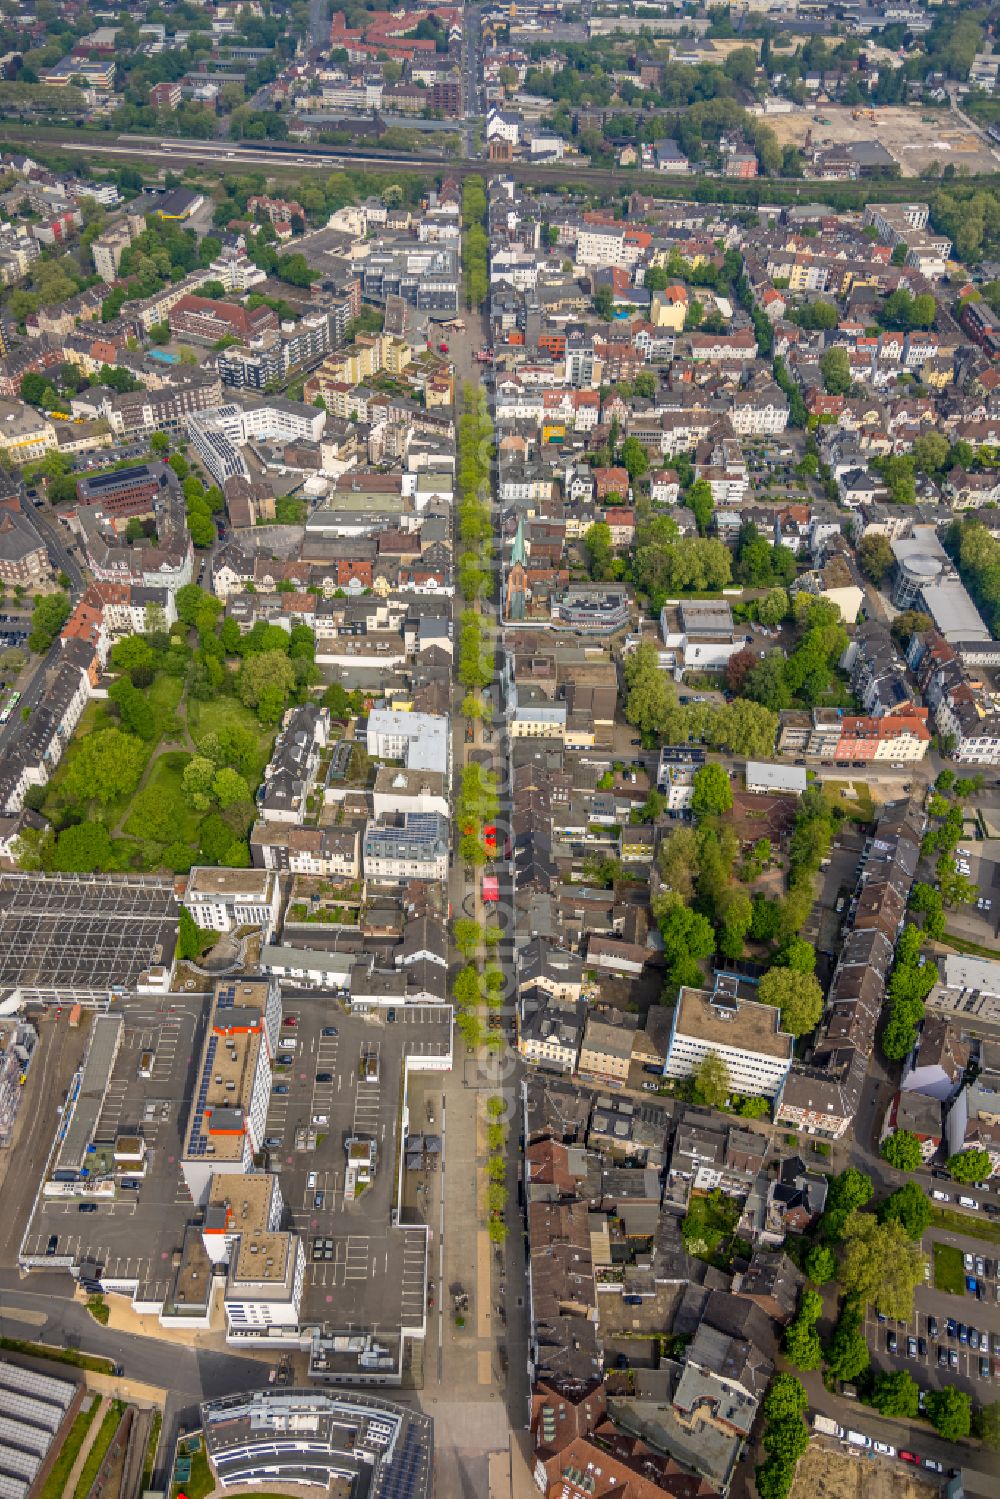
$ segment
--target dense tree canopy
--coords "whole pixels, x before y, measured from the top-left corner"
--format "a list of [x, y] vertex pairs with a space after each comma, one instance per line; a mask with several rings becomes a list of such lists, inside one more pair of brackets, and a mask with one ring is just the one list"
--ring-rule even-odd
[[845, 1293], [865, 1304], [873, 1305], [886, 1316], [905, 1321], [912, 1315], [914, 1289], [922, 1282], [926, 1260], [898, 1218], [882, 1222], [870, 1214], [854, 1211], [844, 1224], [840, 1274], [840, 1283]]
[[823, 991], [814, 974], [789, 967], [775, 966], [762, 976], [758, 989], [758, 996], [761, 1001], [780, 1009], [782, 1029], [796, 1036], [807, 1034], [815, 1028], [821, 1016], [823, 1004]]

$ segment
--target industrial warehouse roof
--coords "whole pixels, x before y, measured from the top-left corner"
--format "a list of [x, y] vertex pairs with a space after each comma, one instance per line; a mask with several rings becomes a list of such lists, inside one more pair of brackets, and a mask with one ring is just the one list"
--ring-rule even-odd
[[956, 640], [989, 642], [992, 638], [988, 629], [962, 583], [956, 579], [925, 585], [922, 590], [923, 600], [937, 627], [946, 640]]

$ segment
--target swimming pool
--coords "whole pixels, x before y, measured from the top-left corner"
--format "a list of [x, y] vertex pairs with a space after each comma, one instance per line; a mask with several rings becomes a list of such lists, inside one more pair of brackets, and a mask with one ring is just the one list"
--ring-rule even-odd
[[149, 357], [164, 363], [173, 364], [179, 362], [179, 356], [160, 349], [153, 349], [149, 351]]

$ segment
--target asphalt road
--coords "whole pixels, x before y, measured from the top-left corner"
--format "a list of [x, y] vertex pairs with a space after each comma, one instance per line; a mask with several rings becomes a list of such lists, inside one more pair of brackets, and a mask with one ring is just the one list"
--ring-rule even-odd
[[65, 573], [70, 580], [71, 588], [74, 597], [84, 589], [85, 582], [81, 568], [70, 551], [61, 532], [60, 523], [42, 507], [33, 506], [30, 515], [45, 542], [51, 558], [57, 569]]
[[57, 664], [61, 649], [60, 642], [56, 639], [46, 656], [39, 658], [32, 658], [33, 674], [21, 688], [21, 699], [19, 705], [6, 724], [0, 727], [0, 754], [9, 749], [26, 730], [26, 726], [22, 718], [22, 710], [33, 709], [43, 698], [47, 672]]
[[[83, 1306], [68, 1295], [66, 1275], [32, 1274], [27, 1290], [16, 1271], [0, 1269], [0, 1336], [76, 1348], [88, 1353], [109, 1358], [124, 1369], [123, 1381], [132, 1380], [170, 1388], [164, 1414], [165, 1444], [161, 1450], [169, 1454], [179, 1424], [189, 1429], [198, 1424], [198, 1403], [237, 1390], [262, 1387], [268, 1383], [270, 1362], [214, 1351], [186, 1348], [182, 1345], [116, 1331], [97, 1324]], [[43, 1322], [36, 1321], [40, 1314], [46, 1315]], [[18, 1315], [25, 1312], [30, 1320]]]
[[310, 0], [309, 15], [309, 36], [311, 44], [314, 48], [321, 49], [328, 47], [330, 36], [330, 13], [329, 0]]
[[465, 20], [463, 40], [463, 135], [466, 156], [471, 158], [473, 154], [473, 127], [481, 109], [481, 43], [480, 12], [478, 8], [470, 7], [465, 10]]
[[[831, 1417], [844, 1427], [860, 1431], [878, 1441], [939, 1461], [948, 1472], [960, 1465], [966, 1493], [981, 1495], [988, 1499], [996, 1499], [1000, 1482], [1000, 1458], [988, 1451], [955, 1445], [941, 1440], [926, 1422], [883, 1418], [872, 1408], [830, 1393], [818, 1372], [797, 1373], [807, 1391], [810, 1411]], [[900, 1470], [906, 1466], [895, 1459], [879, 1459], [885, 1462]]]

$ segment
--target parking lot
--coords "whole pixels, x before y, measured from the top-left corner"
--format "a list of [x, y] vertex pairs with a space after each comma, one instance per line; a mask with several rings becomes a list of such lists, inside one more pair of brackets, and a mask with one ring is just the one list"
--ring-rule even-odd
[[[193, 997], [137, 1000], [128, 1009], [121, 1044], [95, 1130], [95, 1148], [111, 1148], [118, 1134], [140, 1132], [146, 1144], [145, 1173], [129, 1179], [139, 1182], [136, 1190], [120, 1190], [114, 1199], [95, 1198], [85, 1205], [97, 1211], [83, 1211], [77, 1199], [37, 1198], [22, 1248], [23, 1258], [92, 1259], [103, 1266], [105, 1279], [137, 1280], [152, 1300], [161, 1295], [172, 1277], [172, 1253], [179, 1248], [193, 1206], [178, 1166], [205, 1017], [206, 1001]], [[55, 1022], [66, 1025], [68, 1010]]]
[[[395, 1228], [392, 1223], [395, 1185], [401, 1147], [400, 1112], [404, 1058], [447, 1055], [450, 1042], [450, 1015], [435, 1007], [417, 1007], [350, 1015], [326, 998], [305, 995], [286, 998], [277, 1067], [266, 1129], [268, 1165], [279, 1174], [292, 1225], [302, 1234], [308, 1259], [302, 1318], [326, 1323], [332, 1328], [397, 1329], [421, 1319], [426, 1291], [426, 1234], [423, 1228]], [[345, 1198], [346, 1146], [350, 1139], [374, 1141], [376, 1154], [375, 1181], [352, 1201]]]
[[981, 1300], [971, 1290], [960, 1296], [935, 1289], [932, 1281], [915, 1292], [916, 1311], [907, 1323], [887, 1321], [868, 1309], [865, 1332], [874, 1365], [879, 1369], [907, 1368], [919, 1385], [930, 1389], [958, 1385], [980, 1400], [992, 1399], [991, 1386], [1000, 1386], [1000, 1259], [967, 1249], [965, 1268], [974, 1285], [981, 1285]]
[[27, 641], [30, 628], [30, 619], [24, 616], [16, 616], [0, 614], [0, 648], [23, 648]]
[[[404, 1065], [408, 1059], [450, 1056], [451, 1011], [433, 1006], [349, 1015], [327, 997], [311, 994], [286, 1000], [268, 1114], [263, 1162], [279, 1176], [285, 1205], [284, 1224], [300, 1234], [308, 1263], [301, 1318], [336, 1331], [380, 1333], [385, 1339], [422, 1323], [426, 1304], [428, 1231], [422, 1224], [395, 1226], [395, 1194], [400, 1166]], [[145, 1167], [123, 1186], [120, 1169], [115, 1197], [43, 1197], [39, 1178], [60, 1117], [54, 1112], [39, 1131], [32, 1204], [22, 1247], [23, 1263], [66, 1265], [90, 1259], [102, 1267], [103, 1282], [138, 1282], [142, 1300], [161, 1300], [172, 1280], [174, 1259], [194, 1210], [179, 1166], [208, 1007], [205, 996], [134, 1000], [125, 1007], [125, 1027], [93, 1133], [95, 1164], [108, 1171], [115, 1142], [121, 1135], [140, 1133], [146, 1146]], [[352, 1194], [347, 1191], [347, 1143], [352, 1140], [374, 1143], [374, 1178]], [[69, 1006], [49, 1016], [55, 1025], [67, 1027]]]
[[995, 940], [1000, 930], [1000, 842], [995, 839], [981, 841], [965, 836], [955, 853], [956, 866], [976, 887], [976, 902], [949, 910], [948, 927], [959, 934], [980, 942], [990, 942]]

